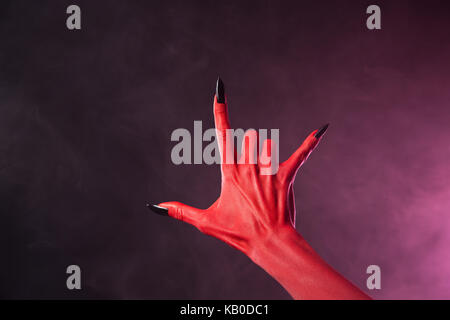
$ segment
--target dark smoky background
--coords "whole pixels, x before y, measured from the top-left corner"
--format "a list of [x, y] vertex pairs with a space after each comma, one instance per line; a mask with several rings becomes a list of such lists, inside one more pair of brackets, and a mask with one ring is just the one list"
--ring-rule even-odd
[[[280, 159], [286, 159], [311, 131], [330, 121], [331, 125], [324, 139], [301, 170], [296, 182], [297, 228], [327, 262], [374, 298], [450, 298], [449, 210], [450, 206], [450, 107], [450, 6], [448, 1], [375, 1], [381, 8], [382, 30], [371, 31], [366, 28], [366, 9], [373, 1], [84, 1], [2, 1], [0, 5], [0, 297], [5, 298], [282, 299], [290, 296], [268, 275], [238, 251], [182, 222], [152, 214], [145, 206], [146, 202], [181, 201], [204, 209], [216, 200], [220, 191], [220, 173], [217, 165], [173, 165], [170, 158], [172, 131], [178, 128], [193, 130], [193, 120], [202, 120], [204, 129], [213, 127], [212, 104], [215, 81], [219, 74], [226, 86], [233, 128], [280, 128]], [[66, 7], [72, 3], [81, 6], [82, 30], [70, 32], [66, 27]], [[382, 267], [382, 290], [366, 290], [366, 267], [374, 263]], [[75, 263], [82, 269], [82, 291], [66, 289], [66, 267]]]

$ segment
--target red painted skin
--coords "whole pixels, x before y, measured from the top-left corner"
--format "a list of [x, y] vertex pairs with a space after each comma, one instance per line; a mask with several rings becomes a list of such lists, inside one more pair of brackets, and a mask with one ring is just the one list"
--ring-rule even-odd
[[[280, 164], [278, 172], [273, 175], [261, 175], [259, 172], [262, 166], [258, 156], [256, 163], [248, 160], [255, 155], [250, 151], [257, 142], [258, 137], [256, 131], [247, 131], [243, 145], [242, 155], [247, 161], [243, 164], [225, 164], [225, 152], [235, 152], [234, 147], [227, 146], [225, 142], [225, 130], [230, 128], [227, 103], [218, 103], [215, 96], [214, 101], [214, 111], [215, 123], [221, 157], [222, 186], [220, 196], [210, 208], [203, 210], [194, 208], [178, 202], [170, 202], [160, 203], [159, 206], [167, 208], [169, 216], [186, 222], [194, 226], [204, 233], [215, 237], [240, 250], [281, 284], [294, 299], [371, 299], [368, 296], [330, 267], [311, 247], [295, 229], [295, 202], [293, 186], [296, 174], [298, 170], [321, 140], [314, 136], [317, 131], [312, 132], [289, 159]], [[272, 142], [268, 139], [264, 143], [263, 150], [270, 150]]]

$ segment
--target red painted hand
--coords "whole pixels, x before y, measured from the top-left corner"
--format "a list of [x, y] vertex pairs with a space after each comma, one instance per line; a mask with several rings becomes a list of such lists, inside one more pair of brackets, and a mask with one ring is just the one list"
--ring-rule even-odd
[[262, 155], [276, 155], [274, 142], [269, 139], [265, 140], [261, 153], [251, 151], [258, 147], [258, 136], [255, 130], [247, 131], [243, 140], [241, 158], [237, 163], [226, 163], [226, 154], [230, 152], [235, 153], [234, 147], [226, 142], [226, 130], [230, 128], [227, 106], [222, 83], [219, 78], [214, 103], [214, 112], [216, 131], [221, 157], [222, 186], [220, 196], [208, 209], [202, 210], [177, 202], [165, 202], [149, 208], [158, 213], [168, 215], [197, 227], [201, 232], [215, 237], [238, 249], [248, 256], [276, 279], [296, 298], [367, 298], [364, 294], [333, 270], [321, 259], [295, 230], [295, 202], [293, 184], [298, 170], [318, 144], [328, 125], [312, 132], [288, 160], [280, 164], [278, 171], [272, 175], [261, 175], [262, 168], [272, 165], [262, 161]]

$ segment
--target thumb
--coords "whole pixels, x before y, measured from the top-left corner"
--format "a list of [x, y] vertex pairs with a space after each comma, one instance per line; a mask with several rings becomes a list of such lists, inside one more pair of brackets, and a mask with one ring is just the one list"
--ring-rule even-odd
[[195, 226], [198, 226], [198, 222], [199, 222], [202, 215], [202, 210], [189, 206], [179, 202], [164, 202], [157, 205], [151, 204], [147, 204], [147, 207], [154, 212], [161, 215], [170, 216], [178, 220], [186, 222]]

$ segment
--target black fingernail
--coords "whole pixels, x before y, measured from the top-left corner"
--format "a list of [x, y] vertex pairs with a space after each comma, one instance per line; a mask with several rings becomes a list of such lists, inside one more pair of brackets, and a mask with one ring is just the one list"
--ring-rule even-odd
[[322, 128], [321, 127], [315, 135], [315, 138], [320, 139], [318, 138], [322, 137], [323, 134], [327, 131], [329, 124], [324, 125]]
[[163, 207], [157, 206], [158, 205], [147, 204], [146, 206], [155, 213], [160, 215], [167, 216], [168, 216], [168, 209]]
[[216, 85], [216, 92], [217, 102], [220, 103], [225, 103], [225, 93], [224, 84], [222, 80], [218, 77]]

